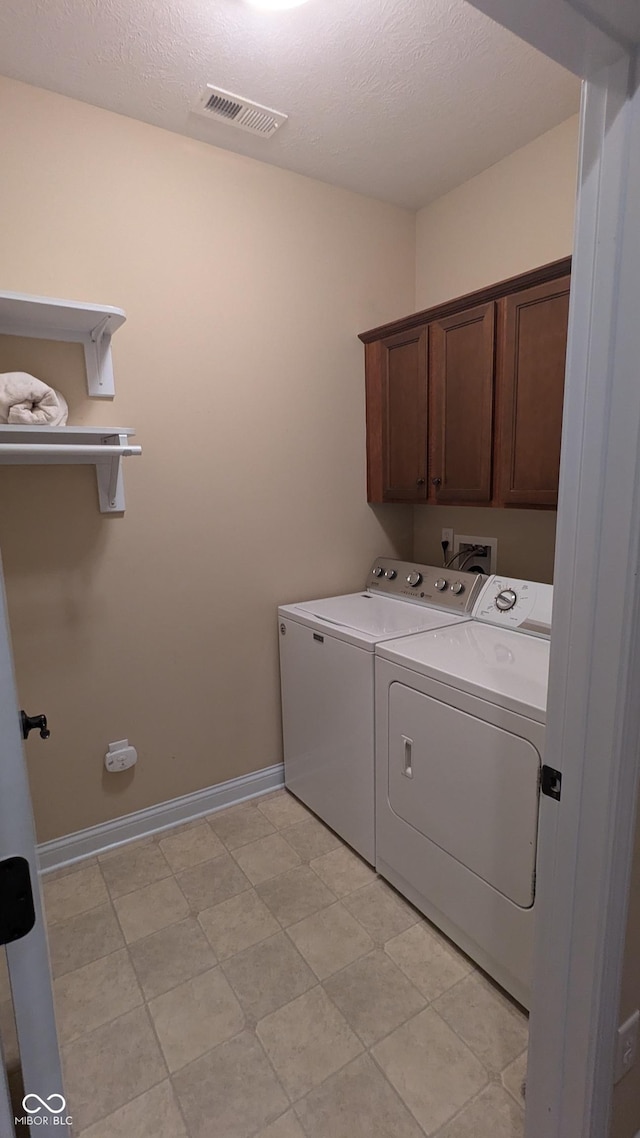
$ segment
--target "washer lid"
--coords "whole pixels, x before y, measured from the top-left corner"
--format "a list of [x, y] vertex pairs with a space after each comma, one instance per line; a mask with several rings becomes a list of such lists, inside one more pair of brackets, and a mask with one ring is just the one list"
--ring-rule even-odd
[[280, 614], [312, 625], [324, 627], [327, 632], [350, 639], [355, 638], [373, 646], [377, 640], [388, 639], [469, 621], [469, 617], [450, 613], [427, 606], [368, 593], [359, 593], [284, 606], [279, 609]]
[[407, 639], [386, 642], [375, 650], [379, 656], [543, 723], [545, 723], [550, 644], [545, 640], [473, 621], [462, 625], [420, 634]]

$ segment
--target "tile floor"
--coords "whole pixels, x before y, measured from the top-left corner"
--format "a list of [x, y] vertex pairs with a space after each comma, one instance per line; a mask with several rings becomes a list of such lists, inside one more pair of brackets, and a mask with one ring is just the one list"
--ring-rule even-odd
[[[526, 1016], [294, 798], [282, 790], [43, 878], [67, 1093], [74, 1119], [74, 1138], [421, 1138], [520, 1138], [523, 1132], [523, 1103], [520, 1090], [526, 1067], [527, 1025]], [[13, 1047], [6, 980], [0, 971], [0, 1025], [10, 1061]]]

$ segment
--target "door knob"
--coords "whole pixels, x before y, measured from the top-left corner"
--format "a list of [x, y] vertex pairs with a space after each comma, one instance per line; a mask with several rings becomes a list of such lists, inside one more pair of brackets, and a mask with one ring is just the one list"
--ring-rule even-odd
[[416, 479], [416, 486], [420, 486], [425, 484], [425, 479], [421, 477], [420, 477]]
[[435, 477], [431, 480], [433, 485], [437, 488], [441, 485], [442, 481], [443, 480], [439, 477]]
[[46, 739], [50, 737], [50, 731], [47, 725], [47, 719], [45, 715], [28, 716], [23, 710], [20, 711], [22, 736], [25, 741], [32, 730], [38, 730], [42, 739]]

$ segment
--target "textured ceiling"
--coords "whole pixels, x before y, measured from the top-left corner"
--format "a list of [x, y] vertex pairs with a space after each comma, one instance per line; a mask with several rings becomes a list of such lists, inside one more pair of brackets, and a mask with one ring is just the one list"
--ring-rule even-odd
[[[0, 73], [338, 185], [411, 208], [427, 203], [565, 119], [578, 108], [578, 80], [460, 0], [314, 0], [294, 10], [271, 12], [251, 8], [241, 0], [2, 0], [0, 7]], [[272, 139], [262, 139], [192, 114], [191, 108], [207, 82], [288, 113], [291, 118]]]

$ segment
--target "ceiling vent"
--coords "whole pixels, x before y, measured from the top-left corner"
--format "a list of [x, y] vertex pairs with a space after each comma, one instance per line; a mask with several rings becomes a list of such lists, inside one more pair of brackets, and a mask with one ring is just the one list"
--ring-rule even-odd
[[198, 114], [220, 121], [237, 128], [264, 137], [271, 137], [289, 116], [211, 85], [207, 85], [194, 110]]

